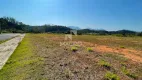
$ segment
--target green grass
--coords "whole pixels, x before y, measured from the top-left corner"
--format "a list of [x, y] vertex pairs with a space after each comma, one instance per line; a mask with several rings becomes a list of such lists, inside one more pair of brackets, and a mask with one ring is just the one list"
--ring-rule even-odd
[[[0, 44], [3, 43], [11, 39], [3, 40], [0, 41]], [[12, 38], [11, 38], [12, 39]]]
[[81, 46], [79, 45], [75, 45], [73, 46], [79, 48]]
[[123, 56], [124, 55], [120, 55], [113, 53], [108, 53], [103, 56], [105, 56], [111, 58], [120, 62], [127, 62], [128, 60], [129, 59]]
[[111, 68], [111, 64], [106, 61], [102, 60], [100, 60], [98, 64], [109, 69]]
[[0, 71], [0, 80], [21, 80], [25, 79], [30, 75], [32, 75], [32, 72], [35, 71], [34, 68], [37, 68], [38, 70], [37, 66], [43, 63], [40, 61], [43, 60], [39, 57], [38, 57], [33, 53], [32, 48], [32, 44], [30, 43], [30, 39], [29, 35], [26, 35], [22, 42], [21, 42], [17, 48], [11, 56], [7, 62], [4, 66]]
[[128, 71], [124, 65], [122, 68], [122, 72], [129, 77], [134, 78], [132, 79], [137, 79], [138, 76], [133, 73], [132, 74], [129, 70]]
[[88, 47], [87, 50], [89, 52], [93, 52], [93, 49], [90, 47]]
[[126, 47], [123, 46], [121, 46], [119, 47], [124, 49]]
[[75, 52], [79, 49], [77, 47], [73, 46], [72, 48], [71, 46], [71, 51]]
[[117, 75], [113, 73], [108, 71], [105, 75], [105, 79], [108, 80], [120, 80], [119, 76], [117, 76]]
[[2, 40], [1, 39], [0, 44], [6, 42], [8, 40]]

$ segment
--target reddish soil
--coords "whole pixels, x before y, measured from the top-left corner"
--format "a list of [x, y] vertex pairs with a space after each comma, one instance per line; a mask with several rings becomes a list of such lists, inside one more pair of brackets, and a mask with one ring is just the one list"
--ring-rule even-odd
[[122, 54], [127, 58], [132, 60], [136, 62], [141, 62], [142, 64], [142, 57], [138, 55], [141, 55], [142, 53], [142, 51], [138, 51], [129, 49], [121, 48], [112, 48], [104, 45], [100, 45], [94, 44], [88, 42], [84, 42], [82, 43], [86, 45], [84, 46], [89, 46], [93, 47], [94, 50], [98, 52], [105, 53], [117, 53]]
[[[44, 70], [41, 72], [43, 72], [42, 74], [44, 78], [47, 78], [51, 80], [55, 79], [62, 80], [104, 80], [104, 77], [106, 73], [108, 70], [114, 72], [120, 76], [121, 80], [134, 80], [123, 74], [120, 68], [121, 67], [120, 62], [113, 59], [105, 59], [108, 62], [112, 65], [111, 68], [111, 69], [106, 68], [102, 66], [98, 65], [99, 61], [103, 58], [103, 59], [106, 57], [104, 57], [99, 53], [106, 53], [110, 52], [123, 54], [126, 57], [133, 60], [133, 61], [142, 62], [142, 61], [141, 57], [137, 56], [138, 54], [135, 53], [138, 51], [133, 50], [118, 48], [112, 48], [107, 46], [94, 44], [93, 43], [77, 41], [78, 43], [82, 43], [82, 45], [80, 44], [77, 52], [73, 52], [69, 49], [71, 49], [71, 46], [58, 46], [60, 45], [59, 43], [63, 41], [64, 43], [64, 38], [60, 37], [55, 37], [57, 36], [51, 37], [47, 37], [35, 36], [32, 42], [35, 44], [33, 45], [37, 45], [39, 46], [35, 46], [35, 48], [37, 55], [44, 58], [44, 62], [41, 70]], [[86, 47], [93, 47], [94, 51], [95, 52], [90, 52], [86, 51]], [[132, 53], [129, 53], [130, 52]], [[134, 68], [135, 70], [135, 67]]]
[[[90, 46], [88, 47], [93, 47], [93, 48], [96, 52], [107, 53], [117, 53], [122, 54], [127, 58], [132, 60], [136, 62], [141, 62], [142, 64], [142, 58], [141, 54], [142, 56], [142, 51], [135, 50], [123, 48], [118, 48], [120, 47], [116, 48], [117, 47], [114, 48], [104, 45], [92, 44], [94, 43], [87, 42], [77, 41], [83, 44], [82, 45], [86, 46], [84, 47]], [[64, 40], [58, 37], [54, 37], [53, 39], [52, 37], [52, 40], [56, 41], [60, 41]]]

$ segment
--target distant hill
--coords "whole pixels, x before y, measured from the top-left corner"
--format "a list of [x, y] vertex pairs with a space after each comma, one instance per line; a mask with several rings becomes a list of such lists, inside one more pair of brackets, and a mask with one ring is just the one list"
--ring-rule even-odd
[[78, 30], [80, 30], [80, 28], [75, 26], [68, 26], [68, 28]]
[[66, 27], [68, 26], [56, 25], [50, 25], [44, 24], [46, 25], [41, 25], [35, 26], [27, 25], [14, 19], [15, 18], [7, 17], [4, 17], [0, 18], [0, 33], [66, 33], [66, 34], [70, 33], [70, 30], [73, 29], [78, 30], [78, 34], [88, 34], [103, 35], [113, 35], [125, 37], [130, 36], [142, 36], [142, 32], [138, 32], [129, 30], [124, 30], [112, 31], [108, 31], [101, 29], [90, 29], [92, 28], [86, 29], [81, 29], [78, 27], [74, 26], [70, 26]]
[[0, 19], [0, 34], [1, 32], [4, 33], [27, 33], [25, 32], [32, 33], [43, 33], [47, 32], [48, 34], [48, 32], [57, 33], [66, 33], [70, 31], [70, 28], [66, 27], [67, 26], [57, 25], [41, 25], [35, 26], [27, 25], [14, 19], [15, 18], [7, 17], [3, 17], [1, 18]]

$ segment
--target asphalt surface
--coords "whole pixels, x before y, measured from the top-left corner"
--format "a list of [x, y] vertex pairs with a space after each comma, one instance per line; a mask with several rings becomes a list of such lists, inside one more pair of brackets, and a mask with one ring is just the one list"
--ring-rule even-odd
[[9, 33], [7, 34], [0, 34], [0, 42], [2, 40], [6, 40], [19, 35], [21, 34], [17, 34]]

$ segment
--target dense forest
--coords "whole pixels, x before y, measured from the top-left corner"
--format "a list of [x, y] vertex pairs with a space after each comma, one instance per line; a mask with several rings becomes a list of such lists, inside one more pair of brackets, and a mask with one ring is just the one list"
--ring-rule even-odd
[[[58, 25], [48, 25], [44, 24], [46, 25], [33, 26], [25, 24], [21, 22], [17, 21], [13, 18], [9, 17], [3, 17], [1, 18], [0, 19], [0, 33], [69, 33], [70, 29], [71, 30], [69, 27]], [[127, 36], [142, 36], [142, 32], [138, 32], [127, 30], [112, 31], [100, 30], [83, 29], [82, 29], [77, 31], [79, 32], [78, 33], [79, 35], [83, 34], [87, 34], [102, 35], [111, 35], [122, 36], [126, 37]]]

